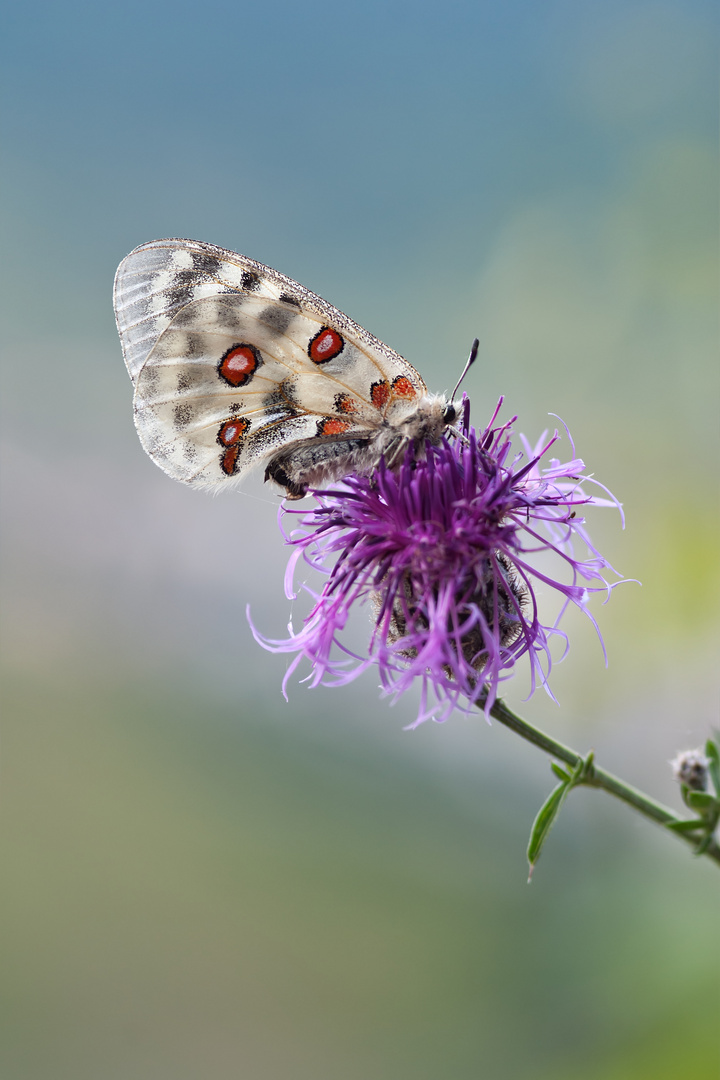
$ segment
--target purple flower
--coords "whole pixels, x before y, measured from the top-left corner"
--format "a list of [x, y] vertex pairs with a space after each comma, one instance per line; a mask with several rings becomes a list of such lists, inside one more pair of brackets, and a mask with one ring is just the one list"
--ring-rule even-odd
[[[328, 578], [319, 595], [306, 588], [316, 601], [302, 628], [285, 640], [267, 640], [253, 627], [256, 639], [270, 651], [295, 653], [282, 688], [304, 657], [311, 662], [310, 685], [344, 685], [375, 663], [384, 691], [397, 697], [419, 679], [422, 696], [417, 723], [429, 718], [445, 719], [455, 707], [467, 711], [478, 704], [488, 713], [497, 696], [500, 682], [510, 677], [518, 658], [528, 654], [532, 693], [539, 683], [545, 687], [552, 665], [550, 639], [560, 637], [565, 657], [569, 642], [558, 624], [570, 604], [576, 605], [596, 624], [587, 607], [589, 594], [613, 589], [603, 574], [613, 569], [592, 545], [579, 512], [586, 506], [619, 506], [616, 500], [587, 494], [583, 485], [597, 482], [581, 476], [585, 465], [573, 455], [566, 463], [545, 456], [559, 438], [558, 432], [533, 448], [522, 438], [524, 452], [511, 452], [511, 424], [495, 426], [502, 398], [486, 428], [480, 433], [469, 427], [469, 402], [464, 403], [464, 436], [427, 449], [424, 459], [416, 462], [410, 449], [402, 465], [393, 472], [382, 463], [371, 477], [350, 476], [333, 490], [313, 492], [318, 504], [311, 512], [284, 507], [282, 515], [293, 515], [294, 527], [285, 537], [294, 550], [286, 576], [286, 594], [293, 598], [292, 577], [300, 557]], [[373, 626], [366, 656], [358, 656], [341, 643], [352, 605], [365, 603], [372, 615]], [[557, 591], [560, 610], [551, 624], [541, 622], [535, 589], [539, 582]], [[559, 565], [552, 577], [545, 567], [549, 553]], [[577, 540], [585, 550], [585, 559], [574, 555]]]

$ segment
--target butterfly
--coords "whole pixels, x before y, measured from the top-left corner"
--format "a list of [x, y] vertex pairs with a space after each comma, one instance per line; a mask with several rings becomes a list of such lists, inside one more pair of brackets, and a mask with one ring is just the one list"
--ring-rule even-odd
[[411, 445], [420, 457], [427, 442], [437, 445], [458, 416], [458, 408], [443, 395], [430, 395], [421, 377], [406, 360], [330, 304], [291, 279], [254, 260], [212, 245], [184, 239], [164, 239], [140, 245], [121, 262], [115, 277], [114, 306], [125, 362], [134, 385], [134, 416], [141, 443], [152, 459], [170, 476], [196, 487], [230, 486], [255, 465], [265, 465], [265, 478], [280, 485], [289, 499], [301, 499], [310, 487], [355, 473], [369, 475], [383, 457], [391, 469], [404, 459]]

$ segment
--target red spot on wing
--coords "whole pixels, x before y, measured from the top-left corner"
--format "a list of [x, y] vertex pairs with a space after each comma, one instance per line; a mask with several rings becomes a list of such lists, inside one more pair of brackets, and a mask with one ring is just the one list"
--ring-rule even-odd
[[341, 393], [336, 396], [335, 401], [335, 406], [337, 411], [345, 414], [357, 412], [357, 402], [348, 393]]
[[345, 420], [334, 418], [327, 418], [319, 421], [318, 425], [317, 434], [323, 436], [334, 435], [338, 435], [342, 434], [350, 429], [351, 423]]
[[398, 376], [393, 380], [392, 389], [395, 395], [400, 397], [412, 399], [417, 396], [416, 390], [410, 381], [406, 376]]
[[226, 421], [220, 426], [217, 436], [217, 440], [223, 447], [231, 447], [237, 445], [242, 437], [250, 426], [249, 421], [245, 418], [233, 418]]
[[232, 347], [224, 354], [218, 366], [218, 375], [235, 389], [248, 383], [262, 362], [259, 352], [255, 346], [248, 344], [240, 344]]
[[220, 461], [221, 469], [226, 475], [231, 476], [236, 472], [239, 453], [239, 446], [235, 444], [228, 447], [221, 456]]
[[384, 407], [387, 403], [390, 397], [390, 387], [387, 381], [384, 380], [373, 383], [371, 386], [370, 392], [372, 403], [378, 408]]
[[337, 357], [344, 347], [344, 340], [338, 332], [329, 327], [323, 327], [311, 340], [308, 347], [308, 354], [314, 363], [321, 364], [329, 361]]

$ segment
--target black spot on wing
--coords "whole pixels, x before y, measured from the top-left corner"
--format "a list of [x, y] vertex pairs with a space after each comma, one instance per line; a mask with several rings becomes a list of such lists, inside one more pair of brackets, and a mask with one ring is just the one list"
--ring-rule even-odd
[[283, 334], [296, 317], [298, 313], [294, 309], [287, 307], [281, 307], [277, 305], [270, 305], [258, 314], [258, 320], [274, 332], [278, 334]]
[[174, 408], [174, 423], [176, 428], [181, 429], [187, 427], [190, 423], [193, 417], [193, 411], [190, 405], [186, 404], [177, 404]]
[[196, 271], [191, 269], [177, 271], [174, 275], [172, 281], [164, 293], [166, 300], [166, 310], [170, 311], [176, 308], [188, 303], [191, 298], [191, 291], [198, 282], [198, 275]]
[[300, 301], [288, 293], [281, 293], [279, 298], [281, 302], [292, 305], [299, 309], [301, 308]]
[[198, 284], [209, 281], [217, 281], [221, 272], [222, 262], [215, 256], [204, 253], [191, 253], [192, 264], [191, 268], [179, 270], [175, 272], [171, 283], [165, 291], [168, 311], [186, 304], [192, 299], [192, 290]]
[[[174, 317], [173, 329], [177, 340], [175, 347], [177, 354], [189, 357], [202, 355], [207, 347], [201, 330], [197, 333], [195, 329], [200, 318], [203, 328], [220, 327], [226, 330], [240, 329], [240, 309], [244, 299], [243, 295], [232, 290], [228, 289], [218, 293], [197, 298], [190, 307], [191, 295], [186, 296], [185, 305]], [[182, 348], [180, 347], [178, 330], [187, 330]]]
[[256, 272], [247, 270], [242, 272], [241, 284], [243, 289], [250, 292], [255, 291], [259, 288], [261, 281], [260, 275]]
[[236, 294], [229, 297], [223, 293], [201, 299], [203, 321], [208, 325], [223, 326], [229, 329], [234, 327], [237, 322], [237, 299], [243, 299]]
[[240, 330], [243, 324], [241, 308], [245, 299], [243, 295], [235, 291], [217, 296], [214, 315], [216, 322], [226, 328]]
[[204, 253], [192, 253], [193, 270], [189, 272], [196, 276], [200, 275], [215, 278], [219, 276], [221, 268], [221, 261], [215, 256]]

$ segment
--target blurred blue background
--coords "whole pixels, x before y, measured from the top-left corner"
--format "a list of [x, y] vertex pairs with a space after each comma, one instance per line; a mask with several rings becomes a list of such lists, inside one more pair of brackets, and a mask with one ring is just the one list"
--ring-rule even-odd
[[[213, 499], [174, 484], [144, 456], [132, 426], [131, 395], [110, 310], [113, 270], [131, 247], [162, 236], [185, 236], [231, 247], [299, 279], [407, 356], [434, 390], [450, 390], [476, 334], [482, 357], [466, 384], [479, 424], [502, 392], [529, 438], [563, 416], [589, 469], [624, 501], [629, 528], [599, 509], [589, 522], [600, 549], [630, 578], [598, 614], [610, 656], [607, 672], [591, 625], [571, 617], [572, 654], [554, 673], [559, 708], [518, 675], [505, 696], [524, 715], [670, 805], [681, 805], [667, 763], [677, 750], [702, 744], [717, 718], [718, 574], [716, 5], [699, 0], [581, 2], [290, 4], [128, 2], [118, 6], [43, 1], [5, 12], [3, 249], [4, 717], [1, 946], [2, 1074], [15, 1080], [145, 1080], [327, 1078], [671, 1080], [717, 1078], [718, 868], [694, 861], [684, 846], [596, 792], [573, 794], [528, 889], [523, 855], [530, 821], [553, 781], [545, 758], [496, 725], [465, 716], [404, 733], [417, 705], [409, 698], [390, 710], [370, 676], [344, 690], [279, 689], [286, 661], [255, 646], [245, 621], [246, 602], [263, 631], [281, 636], [288, 618], [276, 497], [254, 477], [242, 492]], [[235, 566], [214, 557], [227, 532], [237, 537]]]

